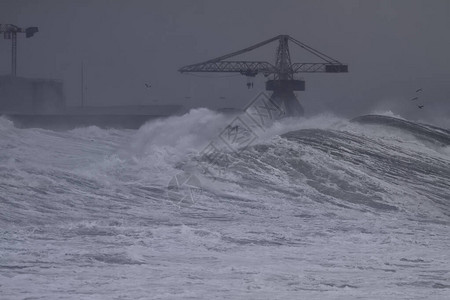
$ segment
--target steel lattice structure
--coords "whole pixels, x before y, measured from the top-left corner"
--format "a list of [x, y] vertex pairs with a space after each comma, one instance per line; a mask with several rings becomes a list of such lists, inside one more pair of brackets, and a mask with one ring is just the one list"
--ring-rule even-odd
[[27, 38], [31, 37], [38, 32], [38, 27], [29, 27], [25, 29], [11, 24], [0, 24], [0, 34], [2, 33], [4, 35], [4, 39], [11, 39], [11, 46], [12, 44], [11, 53], [11, 76], [15, 77], [17, 73], [17, 33], [25, 33], [26, 37]]
[[[344, 73], [348, 72], [348, 66], [329, 56], [287, 35], [279, 35], [241, 50], [228, 54], [203, 62], [186, 66], [179, 69], [180, 73], [199, 72], [226, 72], [239, 73], [246, 76], [253, 77], [259, 74], [266, 76], [273, 75], [273, 79], [266, 82], [266, 90], [273, 91], [272, 98], [276, 100], [279, 104], [285, 106], [289, 115], [303, 115], [303, 109], [293, 93], [295, 91], [302, 91], [305, 87], [304, 81], [294, 79], [294, 74], [303, 73]], [[251, 51], [278, 40], [275, 65], [265, 61], [248, 61], [228, 60], [228, 59]], [[320, 62], [297, 63], [292, 63], [289, 47], [289, 41], [297, 46], [319, 58]]]
[[[186, 66], [179, 69], [180, 73], [191, 72], [236, 72], [248, 76], [254, 76], [258, 74], [263, 74], [266, 76], [273, 74], [283, 77], [284, 74], [291, 78], [294, 73], [312, 73], [316, 72], [331, 73], [348, 72], [348, 66], [343, 64], [337, 60], [326, 55], [287, 35], [280, 35], [275, 37], [238, 51], [216, 58], [203, 62]], [[226, 59], [246, 53], [275, 41], [279, 41], [277, 52], [275, 65], [265, 61], [227, 61]], [[322, 62], [300, 63], [291, 63], [288, 40], [322, 60]]]

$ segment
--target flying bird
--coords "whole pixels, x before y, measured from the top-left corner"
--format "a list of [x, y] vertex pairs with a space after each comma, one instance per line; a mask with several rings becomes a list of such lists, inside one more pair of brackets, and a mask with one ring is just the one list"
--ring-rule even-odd
[[416, 90], [416, 93], [424, 91], [422, 90], [424, 89], [420, 88]]
[[145, 86], [148, 88], [152, 87], [151, 86], [150, 84], [146, 83], [145, 82]]
[[413, 97], [415, 98], [410, 99], [410, 101], [413, 101], [418, 99], [418, 97]]
[[423, 105], [418, 105], [418, 108], [421, 109], [425, 106]]

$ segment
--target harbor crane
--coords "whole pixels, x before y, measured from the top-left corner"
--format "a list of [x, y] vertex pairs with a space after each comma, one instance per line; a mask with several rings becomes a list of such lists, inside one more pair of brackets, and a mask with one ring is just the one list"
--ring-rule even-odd
[[[266, 83], [265, 87], [267, 91], [272, 91], [271, 99], [279, 106], [284, 108], [287, 116], [302, 116], [304, 112], [303, 108], [295, 96], [294, 91], [305, 91], [305, 80], [294, 79], [294, 74], [303, 73], [344, 73], [348, 72], [348, 66], [331, 57], [320, 52], [288, 35], [279, 35], [272, 38], [241, 50], [199, 63], [186, 66], [179, 69], [180, 73], [203, 72], [222, 72], [239, 73], [248, 77], [254, 77], [259, 74], [263, 74], [266, 77], [272, 76]], [[248, 61], [228, 60], [231, 58], [251, 51], [278, 40], [275, 65], [265, 61]], [[315, 56], [320, 59], [320, 62], [304, 63], [292, 63], [288, 42], [290, 42]]]
[[38, 32], [38, 27], [29, 27], [25, 29], [11, 24], [0, 24], [0, 34], [3, 34], [4, 39], [10, 39], [12, 44], [11, 76], [16, 78], [17, 70], [17, 33], [25, 33], [26, 38], [30, 38], [36, 33]]

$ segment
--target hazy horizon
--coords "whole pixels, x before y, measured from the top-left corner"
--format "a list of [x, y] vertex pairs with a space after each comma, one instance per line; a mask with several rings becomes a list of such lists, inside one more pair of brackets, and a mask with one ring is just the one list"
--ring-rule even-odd
[[[349, 74], [305, 74], [306, 91], [297, 94], [308, 115], [327, 111], [349, 117], [379, 111], [389, 111], [409, 118], [432, 121], [445, 120], [450, 112], [450, 61], [444, 58], [450, 51], [450, 41], [446, 32], [450, 25], [450, 3], [446, 1], [250, 1], [109, 1], [103, 0], [87, 1], [13, 1], [1, 0], [0, 23], [10, 23], [21, 27], [38, 26], [40, 31], [30, 40], [20, 36], [18, 43], [18, 76], [63, 79], [68, 103], [75, 106], [80, 100], [80, 84], [81, 62], [85, 64], [88, 102], [92, 105], [127, 104], [181, 104], [191, 107], [242, 107], [264, 88], [264, 76], [256, 76], [254, 89], [247, 89], [245, 76], [225, 78], [202, 78], [178, 73], [178, 68], [235, 51], [280, 34], [287, 34], [349, 65]], [[10, 41], [2, 39], [0, 43], [0, 74], [10, 74]], [[247, 55], [245, 59], [274, 61], [275, 45], [265, 51]], [[293, 62], [305, 62], [310, 58], [291, 47]], [[416, 103], [411, 101], [417, 88], [424, 88], [419, 100], [425, 109], [418, 109]], [[145, 83], [151, 84], [151, 88], [146, 88]]]

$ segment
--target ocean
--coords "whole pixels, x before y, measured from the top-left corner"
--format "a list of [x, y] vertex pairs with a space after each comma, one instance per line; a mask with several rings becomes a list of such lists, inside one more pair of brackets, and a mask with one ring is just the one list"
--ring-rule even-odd
[[137, 130], [104, 129], [88, 127], [64, 131], [16, 128], [7, 118], [0, 117], [0, 299], [450, 299], [450, 131], [389, 116], [364, 117], [356, 122], [329, 115], [275, 121], [264, 127], [253, 127], [246, 121], [201, 108], [184, 115], [150, 121]]

